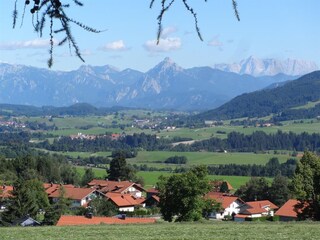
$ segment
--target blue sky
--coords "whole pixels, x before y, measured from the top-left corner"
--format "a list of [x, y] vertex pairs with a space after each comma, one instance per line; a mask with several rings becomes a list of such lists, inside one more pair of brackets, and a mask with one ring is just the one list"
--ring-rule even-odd
[[[251, 55], [262, 58], [277, 58], [281, 59], [294, 58], [315, 61], [320, 67], [320, 0], [237, 0], [241, 21], [236, 20], [232, 7], [231, 0], [210, 0], [206, 3], [199, 0], [188, 0], [198, 14], [199, 25], [204, 41], [200, 41], [196, 33], [192, 16], [185, 10], [180, 0], [178, 0], [166, 14], [163, 23], [164, 30], [158, 47], [155, 43], [157, 28], [157, 16], [160, 9], [159, 0], [154, 5], [153, 9], [149, 9], [149, 0], [82, 0], [84, 7], [78, 7], [68, 10], [69, 16], [98, 29], [108, 29], [100, 34], [89, 33], [76, 26], [71, 28], [87, 64], [96, 66], [107, 65], [112, 65], [120, 69], [131, 68], [145, 72], [166, 57], [170, 57], [181, 66], [185, 68], [197, 66], [211, 66], [217, 63], [228, 63], [237, 62]], [[49, 41], [49, 33], [45, 32], [43, 38], [39, 38], [32, 28], [31, 15], [27, 9], [23, 26], [20, 28], [24, 0], [18, 0], [19, 17], [16, 29], [12, 29], [12, 15], [14, 0], [1, 0], [0, 5], [0, 61], [15, 64], [21, 64], [45, 68], [48, 57]], [[54, 49], [54, 63], [53, 70], [70, 70], [79, 68], [83, 63], [71, 53], [66, 45]], [[63, 36], [56, 36], [57, 41], [61, 40]]]

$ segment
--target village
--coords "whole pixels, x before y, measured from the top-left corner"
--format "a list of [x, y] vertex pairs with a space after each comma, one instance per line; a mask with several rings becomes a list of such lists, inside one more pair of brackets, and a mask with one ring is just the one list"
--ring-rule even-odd
[[[87, 209], [86, 214], [81, 216], [71, 215], [62, 215], [56, 224], [57, 226], [78, 225], [112, 224], [155, 223], [162, 218], [157, 210], [155, 214], [145, 215], [137, 215], [131, 214], [138, 210], [145, 209], [157, 208], [160, 201], [159, 192], [156, 188], [145, 189], [139, 184], [129, 181], [114, 181], [99, 179], [94, 179], [87, 183], [87, 187], [77, 187], [70, 184], [66, 185], [49, 183], [44, 183], [43, 187], [51, 203], [56, 203], [63, 197], [70, 201], [69, 209], [76, 209], [78, 208]], [[219, 210], [210, 212], [207, 217], [211, 221], [233, 221], [237, 222], [252, 221], [263, 221], [267, 220], [274, 221], [293, 221], [298, 220], [298, 211], [296, 207], [300, 202], [293, 199], [288, 200], [281, 208], [268, 200], [263, 200], [246, 202], [231, 193], [235, 189], [226, 181], [214, 181], [209, 183], [212, 187], [211, 191], [206, 194], [203, 198], [213, 200], [221, 206]], [[101, 198], [106, 199], [116, 207], [118, 214], [112, 217], [94, 216], [90, 211], [91, 206], [90, 202], [97, 198]], [[3, 185], [0, 192], [1, 206], [0, 208], [2, 212], [6, 211], [6, 200], [12, 196], [13, 186], [9, 186]], [[13, 225], [18, 226], [40, 226], [42, 223], [34, 219], [27, 215], [14, 221]]]

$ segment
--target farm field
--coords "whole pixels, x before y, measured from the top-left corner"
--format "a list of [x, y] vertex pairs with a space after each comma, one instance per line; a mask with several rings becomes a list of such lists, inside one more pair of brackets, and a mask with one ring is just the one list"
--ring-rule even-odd
[[199, 140], [211, 138], [211, 137], [226, 138], [228, 133], [234, 131], [242, 133], [246, 135], [251, 134], [256, 131], [262, 131], [268, 134], [275, 133], [280, 130], [284, 132], [290, 132], [299, 133], [306, 132], [311, 134], [314, 133], [320, 133], [320, 121], [315, 119], [309, 119], [307, 120], [301, 120], [304, 122], [295, 121], [289, 121], [283, 122], [283, 126], [259, 127], [248, 127], [244, 128], [243, 126], [232, 126], [228, 125], [220, 126], [208, 127], [195, 129], [183, 128], [178, 128], [174, 130], [164, 130], [157, 134], [158, 135], [165, 138], [172, 138], [176, 136], [181, 137], [191, 138], [195, 140]]
[[[139, 151], [137, 157], [131, 158], [126, 159], [128, 164], [138, 164], [136, 165], [144, 164], [155, 167], [171, 167], [173, 168], [182, 166], [184, 165], [171, 164], [167, 164], [163, 162], [169, 157], [176, 156], [184, 156], [188, 158], [186, 166], [199, 165], [203, 164], [208, 165], [235, 164], [241, 165], [242, 164], [250, 164], [265, 165], [270, 159], [274, 157], [278, 158], [280, 163], [286, 162], [289, 158], [293, 158], [288, 151], [284, 151], [284, 154], [264, 153], [251, 153], [233, 152], [227, 153], [205, 152], [184, 152], [162, 151]], [[52, 153], [56, 153], [66, 155], [75, 158], [79, 157], [101, 156], [106, 157], [111, 155], [111, 152], [94, 152], [96, 153], [88, 152], [51, 152]]]
[[[251, 177], [247, 176], [234, 176], [216, 175], [208, 175], [209, 180], [222, 180], [227, 181], [232, 185], [234, 189], [238, 189], [240, 186], [245, 185], [245, 183], [249, 181]], [[140, 171], [136, 174], [144, 178], [146, 188], [154, 186], [158, 180], [158, 179], [160, 175], [167, 176], [171, 175], [172, 173], [156, 171], [150, 172]], [[273, 178], [266, 178], [267, 180], [271, 182]]]
[[150, 129], [141, 129], [134, 127], [126, 127], [121, 129], [118, 127], [111, 128], [114, 121], [118, 124], [131, 124], [136, 116], [143, 119], [153, 118], [159, 116], [164, 117], [166, 114], [159, 112], [160, 113], [155, 112], [149, 115], [147, 111], [132, 110], [125, 113], [119, 113], [122, 117], [112, 114], [104, 116], [69, 117], [65, 118], [54, 118], [50, 120], [47, 118], [40, 117], [22, 118], [18, 120], [25, 121], [44, 123], [51, 125], [55, 124], [58, 130], [48, 131], [48, 133], [58, 136], [67, 136], [72, 134], [76, 134], [80, 132], [84, 134], [105, 134], [106, 132], [119, 133], [125, 132], [127, 134], [139, 133], [143, 132], [147, 134], [154, 134], [164, 138], [171, 138], [176, 137], [189, 138], [195, 140], [201, 140], [213, 137], [226, 138], [228, 133], [235, 131], [245, 134], [250, 134], [256, 131], [263, 131], [267, 133], [275, 133], [279, 130], [286, 132], [303, 133], [301, 132], [316, 133], [320, 133], [320, 121], [316, 119], [308, 119], [282, 122], [283, 126], [259, 127], [253, 127], [233, 126], [229, 125], [230, 121], [225, 121], [225, 125], [221, 126], [198, 128], [179, 128], [167, 130], [165, 129], [158, 132]]
[[184, 156], [188, 158], [187, 165], [197, 165], [204, 164], [209, 165], [232, 164], [250, 164], [265, 165], [270, 159], [276, 156], [281, 164], [291, 157], [288, 153], [286, 154], [266, 154], [244, 153], [233, 152], [227, 153], [205, 152], [182, 152], [160, 151], [139, 151], [137, 157], [131, 159], [127, 159], [127, 162], [131, 164], [146, 164], [149, 166], [161, 167], [168, 166], [174, 167], [180, 165], [173, 164], [169, 164], [161, 163], [169, 157], [177, 155], [178, 156]]
[[5, 240], [13, 239], [18, 240], [41, 240], [45, 239], [56, 240], [74, 239], [81, 240], [100, 240], [104, 239], [113, 240], [117, 239], [126, 240], [133, 240], [137, 239], [142, 240], [152, 239], [163, 240], [171, 240], [216, 239], [222, 240], [239, 239], [247, 240], [256, 239], [266, 240], [273, 239], [282, 240], [280, 239], [301, 240], [318, 239], [320, 232], [320, 227], [319, 223], [302, 222], [292, 223], [268, 222], [263, 223], [261, 222], [242, 223], [226, 222], [206, 222], [199, 223], [160, 223], [149, 225], [109, 225], [87, 226], [51, 227], [25, 228], [19, 227], [1, 228], [0, 235], [0, 239]]
[[[136, 174], [144, 179], [145, 184], [145, 188], [149, 188], [155, 185], [157, 182], [160, 175], [167, 176], [168, 176], [174, 173], [156, 171], [140, 171]], [[233, 187], [233, 188], [237, 189], [242, 185], [243, 185], [247, 182], [248, 182], [251, 177], [247, 176], [235, 176], [213, 175], [208, 175], [208, 178], [212, 180], [224, 180], [229, 182]], [[105, 169], [97, 168], [93, 168], [94, 173], [96, 178], [104, 178], [107, 176], [106, 171]], [[81, 177], [83, 175], [85, 171], [85, 167], [80, 166], [76, 166], [77, 170]], [[271, 182], [273, 178], [266, 178], [267, 180]]]

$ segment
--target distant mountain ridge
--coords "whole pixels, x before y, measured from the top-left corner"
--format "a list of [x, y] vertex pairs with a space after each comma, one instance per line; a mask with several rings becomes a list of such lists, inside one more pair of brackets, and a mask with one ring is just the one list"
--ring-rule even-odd
[[244, 94], [236, 97], [230, 101], [215, 109], [200, 114], [195, 118], [204, 119], [228, 119], [262, 117], [272, 114], [278, 114], [277, 118], [282, 120], [287, 119], [312, 118], [320, 116], [320, 104], [316, 104], [315, 107], [308, 109], [300, 109], [296, 107], [302, 106], [310, 102], [318, 102], [320, 99], [320, 71], [316, 71], [303, 76], [296, 80], [290, 81], [281, 86], [275, 88], [262, 90]]
[[261, 59], [251, 56], [249, 58], [242, 60], [238, 63], [228, 64], [217, 64], [213, 66], [213, 68], [228, 72], [232, 72], [240, 74], [248, 74], [254, 76], [272, 76], [276, 75], [280, 73], [293, 76], [303, 75], [320, 69], [315, 62], [310, 61], [291, 59], [280, 60], [276, 59]]
[[241, 75], [230, 72], [226, 72], [208, 67], [199, 67], [184, 69], [169, 58], [165, 58], [164, 60], [145, 73], [131, 69], [120, 70], [110, 65], [100, 66], [82, 66], [78, 69], [70, 72], [54, 71], [19, 65], [0, 64], [0, 103], [18, 104], [40, 106], [68, 106], [78, 103], [88, 103], [97, 107], [107, 107], [118, 106], [138, 108], [187, 110], [205, 110], [217, 107], [238, 95], [262, 89], [272, 84], [295, 79], [296, 77], [283, 74], [272, 76], [255, 77], [248, 75]]

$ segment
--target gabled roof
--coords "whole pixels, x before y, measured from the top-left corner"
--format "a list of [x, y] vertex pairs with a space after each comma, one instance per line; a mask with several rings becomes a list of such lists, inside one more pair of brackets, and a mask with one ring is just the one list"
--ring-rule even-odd
[[212, 199], [222, 204], [222, 208], [225, 209], [229, 207], [232, 203], [236, 201], [240, 201], [241, 203], [245, 203], [240, 198], [233, 196], [226, 195], [222, 193], [216, 192], [210, 192], [204, 197], [207, 198]]
[[251, 208], [258, 209], [271, 208], [269, 209], [275, 210], [279, 208], [279, 207], [274, 204], [268, 200], [263, 200], [259, 201], [256, 201], [246, 202], [246, 206], [247, 205]]
[[0, 190], [0, 198], [7, 198], [12, 197], [13, 186], [5, 186], [5, 185], [1, 187]]
[[107, 180], [93, 179], [92, 181], [88, 183], [88, 186], [93, 187], [95, 187], [100, 190], [100, 191], [105, 193], [110, 192], [124, 193], [128, 188], [132, 186], [140, 191], [145, 191], [140, 185], [133, 182], [127, 181], [111, 181]]
[[[65, 191], [65, 195], [64, 197], [69, 199], [76, 200], [81, 200], [83, 199], [92, 193], [96, 191], [95, 189], [87, 188], [65, 188], [64, 191]], [[60, 196], [60, 189], [56, 189], [55, 191], [50, 194], [49, 195], [50, 198], [59, 198]]]
[[136, 198], [129, 194], [108, 193], [107, 193], [106, 196], [109, 199], [118, 207], [125, 207], [141, 205], [145, 200], [145, 198]]
[[212, 186], [212, 190], [216, 192], [220, 192], [221, 186], [224, 184], [226, 184], [228, 192], [229, 191], [234, 190], [234, 189], [231, 184], [227, 181], [221, 180], [213, 180], [215, 181], [211, 181], [210, 184]]
[[248, 215], [255, 214], [261, 214], [266, 213], [270, 210], [274, 210], [279, 208], [274, 204], [268, 200], [261, 200], [263, 201], [258, 201], [246, 202], [244, 206], [244, 209], [241, 209], [240, 214], [250, 214]]
[[147, 193], [154, 194], [158, 194], [159, 192], [159, 190], [154, 187], [151, 188], [147, 189], [149, 190], [146, 190]]
[[297, 218], [298, 213], [301, 213], [302, 209], [297, 209], [296, 206], [302, 203], [298, 200], [292, 199], [289, 200], [274, 214], [278, 216], [289, 217]]
[[19, 219], [14, 220], [12, 224], [14, 226], [20, 225], [21, 226], [40, 226], [41, 224], [39, 222], [27, 215], [28, 216], [25, 216]]
[[70, 184], [66, 185], [57, 184], [49, 183], [44, 183], [43, 186], [45, 188], [45, 192], [49, 195], [58, 189], [62, 186], [65, 188], [75, 188], [75, 186]]
[[153, 218], [132, 218], [126, 217], [125, 219], [121, 219], [113, 217], [95, 217], [89, 218], [82, 216], [70, 216], [62, 215], [56, 225], [58, 226], [77, 225], [92, 225], [104, 223], [105, 224], [140, 224], [155, 223], [156, 220]]

